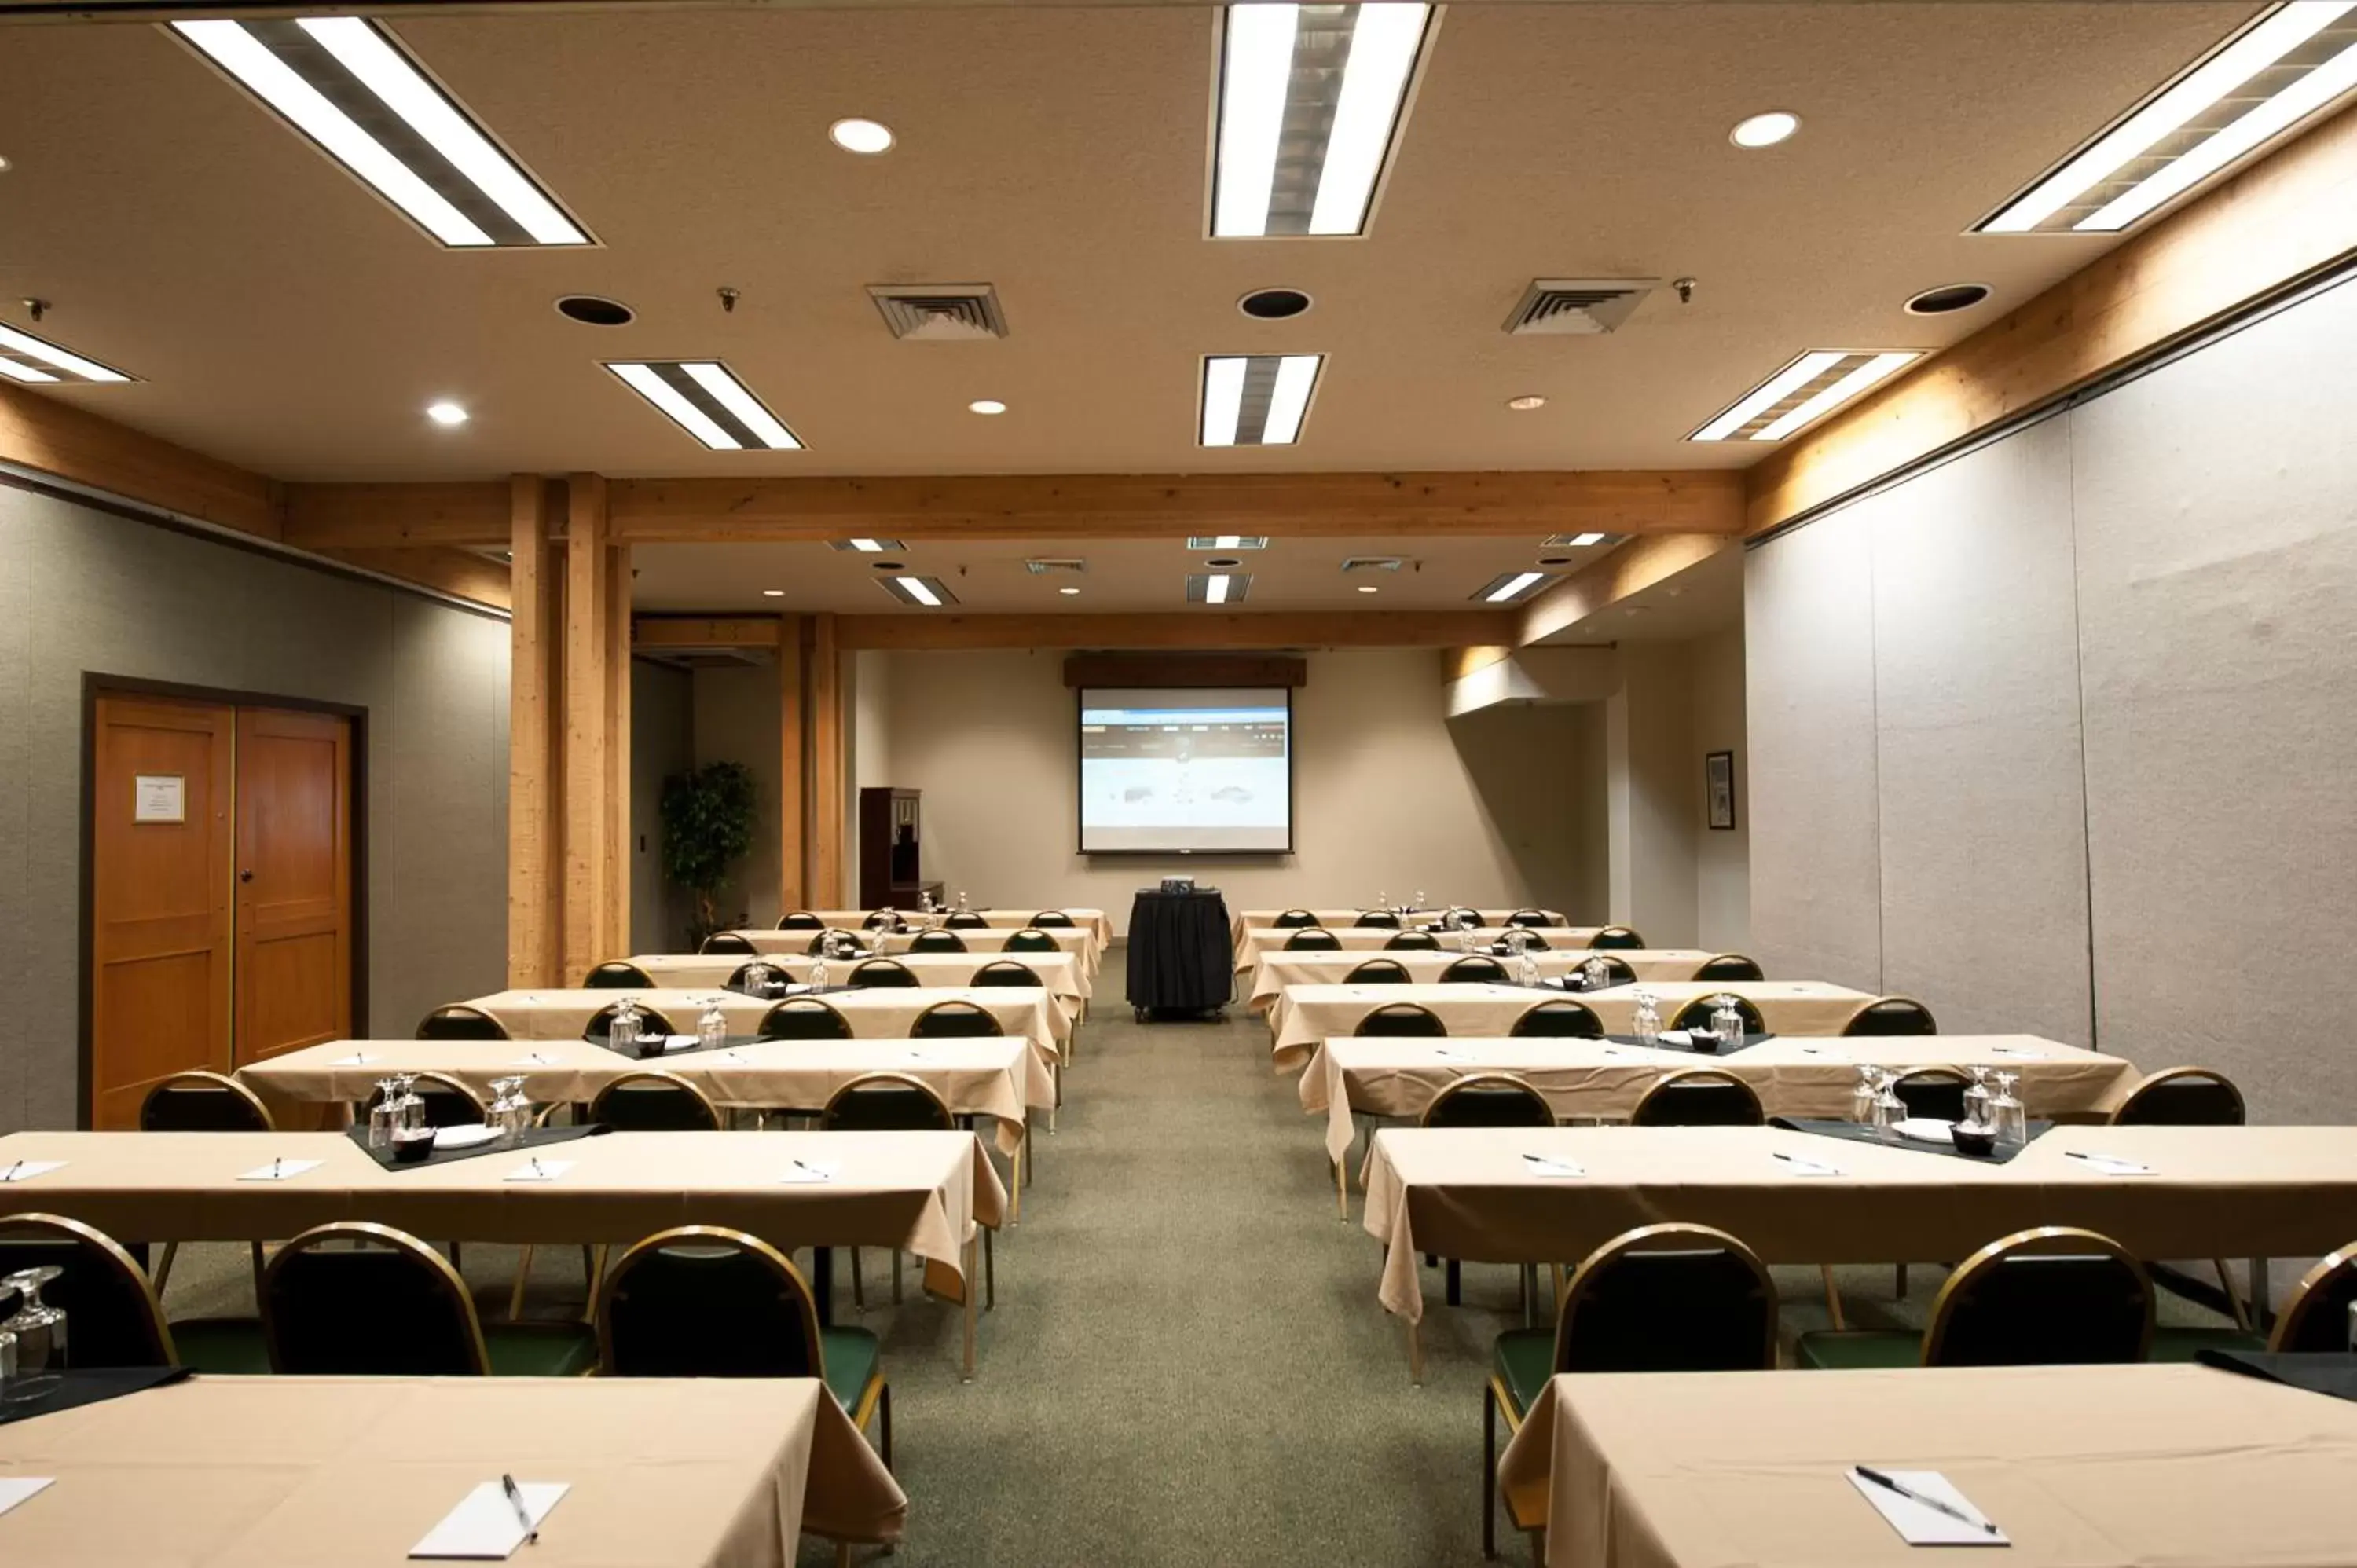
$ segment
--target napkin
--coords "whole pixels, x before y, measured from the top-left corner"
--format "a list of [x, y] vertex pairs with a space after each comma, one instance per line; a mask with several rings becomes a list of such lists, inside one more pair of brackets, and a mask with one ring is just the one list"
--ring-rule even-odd
[[0, 1477], [0, 1515], [4, 1515], [11, 1509], [53, 1484], [53, 1477]]
[[700, 1043], [700, 1036], [693, 1035], [669, 1035], [662, 1037], [662, 1050], [666, 1053], [692, 1049]]
[[0, 1184], [28, 1181], [40, 1176], [62, 1167], [67, 1162], [59, 1161], [22, 1160], [0, 1166]]
[[[1994, 1533], [1953, 1518], [1866, 1479], [1854, 1469], [1847, 1476], [1854, 1486], [1909, 1544], [1927, 1546], [2009, 1546], [2012, 1542], [2001, 1532]], [[1986, 1518], [1939, 1472], [1886, 1469], [1882, 1472], [1910, 1490], [1957, 1507], [1978, 1521]]]
[[1525, 1153], [1523, 1156], [1526, 1175], [1543, 1178], [1572, 1178], [1584, 1176], [1586, 1173], [1583, 1167], [1571, 1161]]
[[535, 1159], [509, 1172], [502, 1179], [508, 1182], [544, 1182], [554, 1181], [573, 1168], [576, 1162], [570, 1160], [543, 1160]]
[[[527, 1532], [499, 1480], [480, 1484], [409, 1550], [410, 1559], [497, 1561], [508, 1558], [523, 1544]], [[536, 1530], [569, 1489], [568, 1483], [517, 1483]]]
[[318, 1166], [322, 1162], [317, 1159], [284, 1159], [262, 1165], [242, 1174], [237, 1179], [243, 1181], [272, 1181], [290, 1179]]
[[2152, 1168], [2143, 1164], [2111, 1155], [2071, 1151], [2070, 1156], [2106, 1175], [2117, 1176], [2130, 1176], [2154, 1174]]
[[804, 1184], [827, 1182], [834, 1179], [838, 1169], [834, 1165], [795, 1160], [779, 1178], [782, 1182]]

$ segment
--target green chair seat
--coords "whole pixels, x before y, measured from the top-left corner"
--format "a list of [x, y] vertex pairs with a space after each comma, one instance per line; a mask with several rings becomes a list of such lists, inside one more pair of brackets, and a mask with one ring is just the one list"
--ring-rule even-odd
[[1531, 1328], [1506, 1331], [1496, 1337], [1492, 1369], [1512, 1400], [1512, 1412], [1517, 1419], [1531, 1407], [1552, 1376], [1556, 1336], [1553, 1328]]
[[2212, 1349], [2257, 1353], [2266, 1351], [2267, 1342], [2262, 1336], [2231, 1328], [2157, 1327], [2155, 1331], [2149, 1357], [2152, 1362], [2190, 1362], [2203, 1350]]
[[1921, 1334], [1900, 1330], [1828, 1330], [1806, 1332], [1799, 1336], [1796, 1359], [1799, 1366], [1819, 1369], [1881, 1369], [1921, 1365], [1922, 1342]]
[[587, 1324], [509, 1323], [483, 1326], [482, 1331], [489, 1359], [490, 1376], [568, 1377], [585, 1374], [597, 1363], [597, 1347], [594, 1330]]
[[846, 1412], [856, 1412], [863, 1394], [878, 1371], [881, 1344], [873, 1331], [853, 1327], [825, 1327], [821, 1332], [821, 1352], [824, 1366], [824, 1379], [829, 1390]]
[[272, 1371], [266, 1342], [260, 1318], [193, 1318], [169, 1324], [179, 1363], [207, 1375], [268, 1375]]

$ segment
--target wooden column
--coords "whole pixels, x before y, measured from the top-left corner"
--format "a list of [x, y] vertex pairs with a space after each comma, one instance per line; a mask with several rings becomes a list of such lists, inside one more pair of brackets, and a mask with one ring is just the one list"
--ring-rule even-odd
[[810, 821], [806, 861], [809, 870], [808, 894], [813, 908], [842, 908], [848, 895], [843, 886], [842, 865], [845, 832], [844, 762], [840, 669], [835, 615], [823, 612], [811, 617], [808, 663], [809, 718]]
[[547, 986], [559, 981], [562, 951], [563, 822], [561, 811], [563, 708], [561, 683], [563, 574], [553, 527], [559, 499], [558, 487], [536, 475], [517, 475], [511, 483], [511, 776], [509, 800], [508, 984], [520, 987]]
[[608, 887], [598, 908], [599, 959], [625, 957], [635, 950], [630, 930], [631, 881], [633, 863], [631, 831], [631, 727], [632, 678], [630, 648], [632, 575], [630, 545], [608, 543], [605, 566], [608, 609], [604, 626], [607, 707], [603, 789], [606, 828], [604, 845]]
[[781, 914], [810, 907], [804, 859], [807, 837], [804, 779], [807, 752], [804, 736], [807, 704], [803, 689], [802, 617], [787, 615], [780, 619], [776, 648], [776, 668], [780, 698], [780, 907]]
[[564, 983], [576, 983], [597, 961], [624, 954], [606, 950], [613, 922], [608, 907], [615, 893], [612, 832], [608, 816], [612, 694], [608, 680], [612, 642], [610, 575], [611, 550], [606, 537], [605, 482], [598, 475], [573, 475], [567, 481], [568, 515], [565, 545], [564, 669], [564, 858], [561, 968]]

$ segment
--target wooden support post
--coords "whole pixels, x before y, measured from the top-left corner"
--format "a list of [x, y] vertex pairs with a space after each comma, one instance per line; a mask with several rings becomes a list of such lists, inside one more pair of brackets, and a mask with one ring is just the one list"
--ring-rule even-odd
[[809, 867], [808, 895], [815, 908], [843, 908], [848, 896], [842, 884], [842, 865], [845, 832], [844, 764], [840, 665], [834, 614], [822, 613], [812, 616], [808, 669], [809, 713], [810, 828], [806, 861]]
[[632, 671], [630, 649], [632, 575], [630, 546], [608, 544], [605, 569], [608, 607], [603, 629], [606, 638], [607, 714], [604, 789], [608, 889], [598, 911], [601, 924], [598, 959], [625, 956], [636, 950], [630, 929], [633, 855], [631, 852], [631, 730]]
[[511, 483], [511, 776], [509, 800], [508, 984], [519, 987], [550, 986], [561, 979], [562, 800], [562, 572], [552, 528], [558, 502], [554, 485], [535, 475], [517, 475]]
[[806, 719], [808, 708], [803, 689], [802, 618], [787, 615], [777, 628], [776, 669], [780, 698], [780, 908], [781, 914], [810, 907], [804, 859], [808, 837], [805, 817]]
[[611, 549], [606, 539], [605, 480], [597, 475], [574, 475], [567, 482], [568, 516], [565, 552], [564, 668], [564, 843], [562, 980], [574, 984], [597, 962], [623, 954], [605, 949], [612, 926], [607, 905], [615, 897], [611, 861], [613, 843], [608, 814], [612, 696], [608, 672], [612, 644], [610, 574]]

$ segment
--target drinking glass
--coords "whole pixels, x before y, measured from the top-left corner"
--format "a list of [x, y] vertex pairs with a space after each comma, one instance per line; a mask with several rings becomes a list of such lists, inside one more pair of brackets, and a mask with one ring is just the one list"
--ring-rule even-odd
[[1733, 993], [1721, 993], [1715, 1000], [1711, 1016], [1713, 1030], [1730, 1047], [1740, 1042], [1746, 1031], [1742, 1016]]
[[1391, 907], [1387, 892], [1379, 891], [1374, 908], [1379, 911], [1384, 911], [1389, 910]]
[[494, 1098], [487, 1114], [487, 1123], [502, 1138], [519, 1137], [530, 1122], [530, 1102], [520, 1093], [525, 1079], [520, 1076], [511, 1076], [490, 1080]]
[[699, 1047], [707, 1049], [716, 1048], [725, 1044], [727, 1031], [726, 1019], [718, 996], [708, 998], [708, 1004], [699, 1017], [697, 1030]]
[[1425, 908], [1426, 901], [1426, 893], [1422, 890], [1417, 890], [1413, 893], [1411, 904], [1408, 912], [1413, 913]]
[[2018, 1074], [2000, 1070], [1994, 1075], [1998, 1090], [1989, 1107], [1990, 1118], [1998, 1138], [2019, 1144], [2027, 1142], [2026, 1109], [2013, 1091]]
[[1609, 982], [1609, 968], [1604, 958], [1598, 955], [1589, 957], [1581, 962], [1580, 971], [1583, 989], [1594, 990], [1607, 987]]
[[1968, 1068], [1971, 1081], [1962, 1093], [1963, 1108], [1962, 1123], [1973, 1128], [1993, 1127], [1990, 1111], [1991, 1095], [1987, 1081], [1988, 1068], [1980, 1066]]
[[1853, 1087], [1851, 1101], [1851, 1120], [1860, 1125], [1872, 1126], [1876, 1120], [1876, 1107], [1882, 1070], [1878, 1065], [1860, 1062], [1857, 1066], [1857, 1079]]
[[1633, 1030], [1641, 1043], [1650, 1046], [1657, 1043], [1662, 1032], [1662, 1022], [1656, 1000], [1652, 992], [1641, 988], [1637, 991], [1634, 1009]]
[[1518, 950], [1516, 969], [1517, 983], [1526, 987], [1535, 987], [1541, 983], [1542, 978], [1539, 965], [1526, 946]]
[[0, 1331], [14, 1337], [16, 1370], [6, 1382], [6, 1397], [12, 1402], [41, 1397], [56, 1388], [68, 1363], [68, 1326], [65, 1310], [42, 1302], [40, 1289], [60, 1276], [64, 1270], [52, 1263], [22, 1270], [0, 1279], [0, 1290], [14, 1291], [22, 1298], [17, 1312], [0, 1325]]
[[635, 1055], [641, 1020], [637, 1001], [634, 997], [625, 996], [616, 1006], [610, 1020], [607, 1042], [609, 1048], [619, 1053]]
[[369, 1105], [368, 1145], [372, 1149], [382, 1149], [391, 1146], [400, 1114], [396, 1101], [400, 1084], [395, 1078], [377, 1080], [375, 1095]]
[[809, 970], [809, 984], [813, 991], [824, 991], [828, 985], [829, 971], [823, 947], [823, 955], [814, 959]]
[[1899, 1075], [1896, 1071], [1884, 1071], [1879, 1074], [1877, 1096], [1874, 1103], [1873, 1124], [1887, 1141], [1897, 1141], [1896, 1125], [1908, 1117], [1907, 1106], [1895, 1091]]
[[957, 913], [962, 916], [971, 913], [969, 896], [965, 889], [961, 888], [957, 895]]

